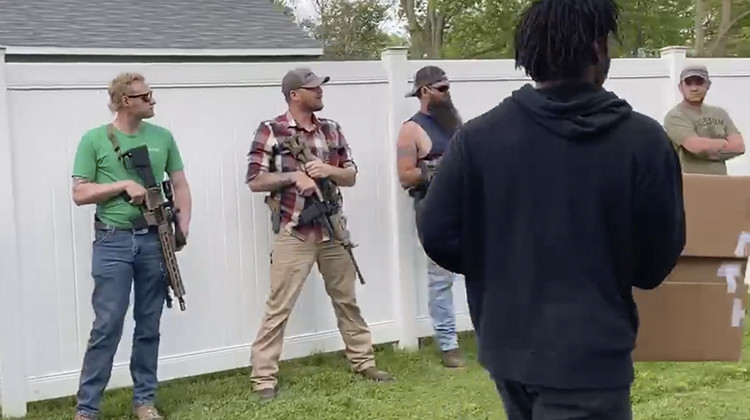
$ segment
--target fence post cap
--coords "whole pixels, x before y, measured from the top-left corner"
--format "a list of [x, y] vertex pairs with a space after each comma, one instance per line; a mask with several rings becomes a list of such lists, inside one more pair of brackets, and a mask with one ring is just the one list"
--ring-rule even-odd
[[666, 46], [668, 47], [664, 47], [659, 50], [662, 55], [670, 53], [687, 52], [690, 48], [691, 47], [683, 46]]
[[410, 47], [404, 46], [391, 46], [393, 47], [388, 47], [382, 51], [381, 56], [406, 55], [408, 54], [409, 48]]

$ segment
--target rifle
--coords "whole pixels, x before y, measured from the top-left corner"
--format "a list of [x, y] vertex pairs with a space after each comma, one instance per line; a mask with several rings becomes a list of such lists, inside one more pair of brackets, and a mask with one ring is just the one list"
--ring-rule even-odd
[[437, 172], [438, 168], [441, 158], [435, 158], [437, 159], [425, 160], [420, 160], [418, 166], [420, 168], [424, 182], [428, 187], [431, 182], [434, 176]]
[[427, 190], [434, 176], [437, 172], [437, 169], [441, 158], [429, 160], [419, 159], [418, 166], [421, 172], [421, 182], [419, 185], [406, 189], [410, 197], [414, 198], [414, 202], [415, 210], [421, 200], [426, 196]]
[[[167, 270], [169, 286], [172, 290], [182, 312], [187, 309], [183, 298], [186, 294], [175, 253], [183, 249], [186, 244], [186, 238], [181, 230], [177, 218], [180, 209], [175, 209], [173, 198], [173, 189], [171, 180], [164, 180], [159, 187], [156, 181], [151, 165], [147, 145], [142, 145], [120, 154], [116, 138], [110, 125], [108, 136], [127, 169], [134, 169], [143, 182], [147, 192], [141, 210], [142, 214], [133, 220], [133, 229], [144, 229], [150, 226], [157, 226], [160, 243]], [[172, 297], [167, 293], [166, 303], [168, 308], [172, 308]], [[130, 197], [125, 192], [123, 197], [130, 201]], [[164, 192], [164, 199], [162, 195], [162, 188]]]
[[[335, 185], [328, 179], [314, 180], [318, 186], [314, 196], [309, 198], [306, 206], [299, 216], [298, 221], [301, 226], [313, 222], [318, 222], [325, 228], [332, 240], [342, 245], [349, 255], [361, 284], [366, 284], [352, 250], [359, 245], [351, 243], [350, 234], [346, 226], [346, 219], [340, 211], [340, 207], [336, 199], [341, 197], [334, 197]], [[306, 143], [300, 139], [300, 133], [295, 134], [280, 141], [280, 144], [289, 150], [298, 162], [300, 170], [306, 172], [305, 163], [318, 159], [312, 153]]]

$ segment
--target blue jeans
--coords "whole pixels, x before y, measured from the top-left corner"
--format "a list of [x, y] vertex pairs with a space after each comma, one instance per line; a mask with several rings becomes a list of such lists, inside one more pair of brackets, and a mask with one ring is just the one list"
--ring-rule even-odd
[[99, 415], [101, 396], [110, 379], [114, 358], [122, 335], [124, 318], [128, 309], [131, 285], [134, 291], [134, 305], [133, 309], [135, 324], [130, 369], [134, 386], [133, 395], [134, 407], [154, 402], [157, 383], [157, 368], [160, 337], [160, 321], [167, 293], [168, 282], [160, 243], [156, 232], [138, 231], [125, 231], [109, 228], [96, 230], [93, 246], [92, 271], [94, 286], [92, 301], [95, 317], [83, 363], [78, 394], [78, 412], [90, 418]]
[[454, 282], [458, 279], [458, 275], [444, 269], [438, 265], [428, 257], [428, 305], [430, 317], [431, 317], [436, 340], [441, 351], [446, 351], [458, 348], [458, 339], [456, 329], [455, 313], [453, 300], [452, 287]]

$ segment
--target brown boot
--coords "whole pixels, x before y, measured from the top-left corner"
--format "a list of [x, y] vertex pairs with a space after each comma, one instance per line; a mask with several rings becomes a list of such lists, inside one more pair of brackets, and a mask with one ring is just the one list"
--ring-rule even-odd
[[466, 366], [466, 362], [463, 356], [461, 351], [458, 349], [451, 349], [443, 352], [442, 356], [442, 360], [445, 367], [452, 368], [460, 368]]
[[142, 405], [134, 408], [134, 413], [139, 420], [162, 420], [164, 419], [153, 405]]
[[387, 372], [380, 370], [375, 367], [370, 367], [358, 372], [357, 373], [363, 376], [368, 379], [378, 382], [386, 382], [394, 380]]
[[262, 403], [266, 403], [271, 401], [276, 398], [276, 393], [275, 388], [264, 388], [262, 389], [256, 390], [257, 395], [258, 394], [260, 402]]

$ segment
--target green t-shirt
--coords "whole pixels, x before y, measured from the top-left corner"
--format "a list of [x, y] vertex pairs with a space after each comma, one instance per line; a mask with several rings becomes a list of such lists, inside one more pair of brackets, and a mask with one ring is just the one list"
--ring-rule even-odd
[[[107, 125], [103, 125], [87, 131], [80, 141], [75, 157], [72, 173], [72, 177], [83, 177], [99, 184], [106, 184], [130, 179], [144, 185], [134, 170], [126, 170], [123, 163], [118, 157], [107, 135]], [[121, 152], [125, 152], [135, 147], [147, 145], [153, 173], [158, 184], [165, 179], [165, 173], [182, 170], [183, 164], [177, 145], [169, 130], [143, 121], [140, 130], [135, 134], [128, 134], [114, 130]], [[97, 204], [97, 215], [105, 223], [120, 227], [132, 227], [131, 220], [141, 214], [140, 208], [131, 204], [120, 196], [115, 196], [105, 202]]]
[[679, 156], [683, 172], [688, 173], [696, 173], [720, 175], [727, 175], [725, 159], [713, 160], [708, 157], [691, 153], [681, 146], [684, 140], [695, 136], [714, 139], [725, 139], [731, 134], [740, 133], [726, 111], [719, 107], [703, 104], [700, 110], [688, 107], [684, 103], [680, 103], [670, 110], [665, 117], [664, 127], [674, 146]]

